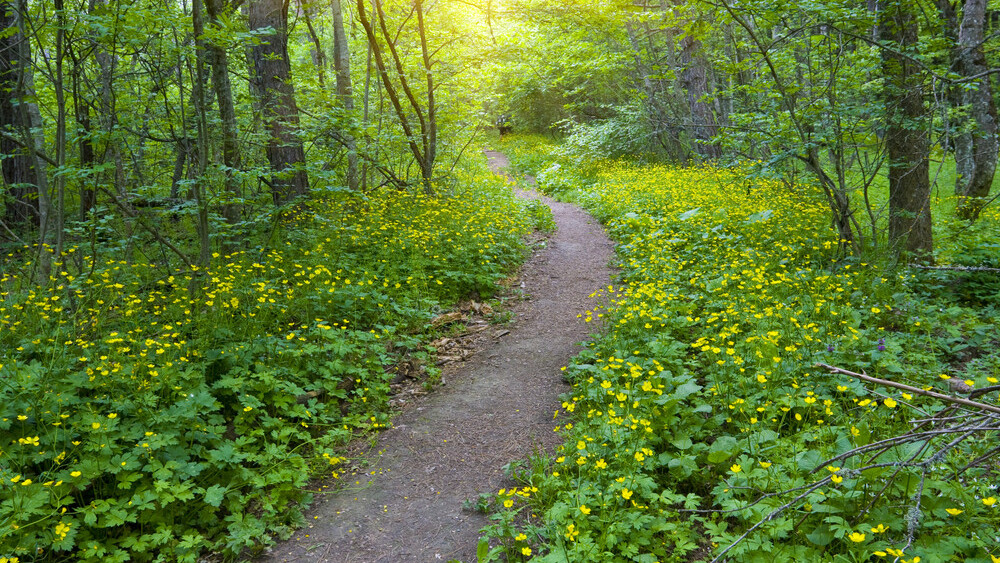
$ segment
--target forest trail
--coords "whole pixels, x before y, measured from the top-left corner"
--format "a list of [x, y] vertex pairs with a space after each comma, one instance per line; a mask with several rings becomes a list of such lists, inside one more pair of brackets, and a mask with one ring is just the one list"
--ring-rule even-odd
[[[368, 469], [349, 479], [363, 484], [328, 495], [320, 495], [306, 516], [309, 525], [272, 549], [261, 561], [274, 562], [398, 563], [458, 560], [474, 563], [479, 530], [489, 522], [482, 514], [463, 509], [463, 502], [504, 486], [503, 465], [526, 456], [536, 447], [552, 448], [560, 441], [554, 431], [553, 414], [559, 406], [559, 395], [569, 389], [559, 370], [576, 354], [594, 326], [583, 322], [577, 315], [594, 306], [590, 294], [609, 283], [613, 245], [596, 220], [577, 207], [528, 192], [523, 197], [539, 197], [552, 209], [558, 230], [524, 264], [518, 283], [528, 298], [514, 305], [515, 323], [506, 330], [488, 331], [489, 338], [477, 352], [445, 375], [447, 384], [411, 402], [395, 417], [393, 427], [379, 435]], [[510, 165], [505, 155], [487, 150], [491, 169], [500, 174]]]

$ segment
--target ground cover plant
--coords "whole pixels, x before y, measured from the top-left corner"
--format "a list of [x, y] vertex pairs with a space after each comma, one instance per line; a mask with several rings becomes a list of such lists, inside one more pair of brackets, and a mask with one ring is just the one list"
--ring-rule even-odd
[[343, 192], [309, 201], [273, 245], [217, 257], [210, 269], [167, 269], [142, 261], [74, 259], [78, 249], [67, 248], [60, 274], [41, 286], [31, 283], [30, 264], [7, 261], [3, 275], [0, 320], [0, 555], [10, 561], [196, 561], [208, 551], [231, 557], [251, 554], [302, 524], [302, 509], [310, 499], [306, 481], [317, 476], [337, 477], [345, 460], [342, 447], [353, 435], [388, 424], [387, 397], [392, 365], [405, 355], [426, 355], [429, 320], [460, 298], [491, 292], [523, 258], [523, 236], [532, 228], [531, 215], [503, 181], [480, 169], [479, 174], [461, 173], [444, 195], [428, 196], [418, 191]]
[[[583, 320], [603, 319], [604, 331], [564, 371], [574, 387], [561, 406], [566, 416], [553, 423], [566, 441], [553, 458], [540, 456], [513, 468], [519, 486], [501, 491], [490, 501], [494, 511], [479, 552], [483, 561], [505, 554], [509, 560], [570, 561], [1000, 561], [996, 442], [999, 368], [1000, 281], [995, 272], [883, 267], [843, 253], [820, 192], [761, 179], [749, 182], [747, 170], [601, 162], [591, 163], [592, 182], [577, 183], [575, 197], [603, 222], [617, 245], [622, 280], [603, 290], [609, 305], [586, 313]], [[979, 223], [939, 222], [938, 254], [942, 262], [997, 268], [997, 208], [987, 208]], [[820, 363], [909, 387], [901, 389], [830, 371]], [[921, 395], [925, 391], [974, 400], [977, 408]], [[935, 198], [936, 210], [954, 202]]]

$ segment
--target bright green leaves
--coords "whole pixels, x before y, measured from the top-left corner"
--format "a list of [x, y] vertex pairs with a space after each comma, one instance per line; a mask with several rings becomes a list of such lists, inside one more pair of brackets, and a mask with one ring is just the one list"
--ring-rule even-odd
[[[696, 546], [734, 561], [863, 559], [898, 556], [911, 529], [914, 539], [903, 558], [981, 560], [992, 547], [985, 538], [998, 528], [1000, 499], [983, 469], [967, 466], [992, 448], [988, 439], [946, 445], [959, 434], [930, 432], [927, 440], [893, 443], [914, 429], [910, 419], [938, 417], [944, 405], [892, 389], [875, 388], [815, 369], [815, 362], [837, 363], [881, 377], [946, 391], [956, 372], [979, 388], [1000, 383], [1000, 355], [981, 339], [986, 326], [997, 326], [996, 307], [982, 304], [984, 279], [966, 278], [971, 286], [959, 287], [935, 271], [891, 272], [856, 259], [836, 261], [837, 242], [820, 201], [793, 195], [779, 183], [748, 176], [740, 169], [678, 168], [599, 161], [586, 165], [587, 181], [576, 182], [570, 196], [587, 205], [616, 240], [623, 281], [601, 292], [612, 300], [602, 313], [606, 331], [566, 368], [574, 388], [562, 404], [570, 417], [557, 424], [566, 441], [547, 468], [535, 471], [530, 482], [540, 490], [530, 510], [545, 515], [547, 556], [573, 560], [597, 553], [606, 561], [637, 561], [657, 539], [653, 530], [672, 529], [667, 545]], [[566, 157], [557, 157], [561, 177], [583, 176]], [[730, 548], [753, 525], [758, 529]], [[977, 359], [968, 362], [968, 350], [977, 350]], [[681, 498], [661, 491], [688, 493]], [[544, 170], [552, 164], [532, 162]]]
[[7, 352], [0, 364], [0, 417], [0, 521], [16, 532], [0, 531], [0, 555], [37, 549], [69, 551], [79, 561], [125, 561], [163, 556], [168, 560], [196, 561], [208, 551], [229, 555], [260, 550], [301, 521], [310, 477], [339, 477], [344, 471], [333, 454], [356, 433], [376, 430], [388, 424], [389, 369], [404, 353], [424, 354], [431, 311], [445, 308], [474, 290], [486, 296], [524, 258], [522, 236], [547, 219], [544, 211], [519, 201], [501, 178], [457, 167], [449, 198], [397, 192], [364, 196], [340, 193], [310, 203], [310, 214], [276, 251], [258, 249], [230, 255], [207, 272], [163, 272], [144, 261], [92, 264], [44, 288], [5, 280], [0, 341]]

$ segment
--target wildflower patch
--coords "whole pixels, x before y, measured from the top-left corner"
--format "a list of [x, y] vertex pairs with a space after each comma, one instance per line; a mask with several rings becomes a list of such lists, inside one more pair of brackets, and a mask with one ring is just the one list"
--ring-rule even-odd
[[315, 476], [338, 478], [344, 471], [340, 448], [355, 434], [388, 425], [389, 368], [403, 353], [427, 354], [431, 318], [469, 293], [490, 294], [524, 257], [523, 236], [532, 230], [532, 214], [503, 181], [485, 173], [463, 177], [442, 197], [403, 192], [343, 193], [313, 201], [273, 244], [214, 258], [210, 269], [167, 268], [108, 254], [95, 261], [83, 248], [67, 248], [59, 274], [42, 286], [8, 263], [0, 285], [0, 560], [51, 561], [201, 560], [207, 552], [233, 557], [251, 556], [302, 524], [302, 508], [311, 498], [306, 483]]
[[[962, 296], [928, 294], [933, 279], [918, 271], [891, 268], [838, 253], [839, 241], [819, 192], [758, 179], [748, 183], [744, 170], [707, 167], [682, 168], [603, 161], [575, 170], [572, 196], [604, 223], [617, 244], [621, 282], [603, 290], [608, 307], [580, 313], [583, 319], [603, 318], [604, 330], [564, 371], [574, 387], [562, 404], [565, 419], [555, 425], [566, 441], [552, 459], [542, 456], [515, 470], [515, 476], [536, 493], [496, 508], [485, 534], [511, 560], [520, 560], [516, 550], [527, 544], [541, 561], [837, 560], [854, 561], [894, 556], [906, 561], [987, 560], [996, 557], [1000, 516], [995, 475], [995, 421], [988, 413], [961, 420], [984, 425], [979, 439], [951, 442], [963, 434], [940, 425], [923, 436], [912, 429], [923, 420], [955, 415], [952, 405], [892, 387], [870, 385], [816, 366], [820, 362], [948, 393], [939, 373], [987, 390], [1000, 378], [1000, 356], [995, 347], [1000, 303], [995, 296], [983, 306], [981, 290]], [[963, 354], [943, 344], [956, 336], [976, 352]], [[997, 405], [996, 390], [979, 399]], [[520, 533], [533, 541], [513, 541]]]

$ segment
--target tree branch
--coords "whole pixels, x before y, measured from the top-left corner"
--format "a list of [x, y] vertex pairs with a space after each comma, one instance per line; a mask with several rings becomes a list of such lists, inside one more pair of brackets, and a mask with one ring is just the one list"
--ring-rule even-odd
[[992, 405], [922, 389], [908, 385], [853, 372], [840, 368], [835, 367], [822, 363], [817, 363], [816, 366], [825, 368], [834, 373], [838, 373], [850, 376], [871, 383], [899, 389], [909, 393], [918, 394], [935, 398], [940, 400], [965, 406], [997, 414], [1000, 414], [1000, 408]]

